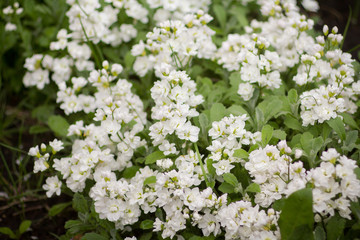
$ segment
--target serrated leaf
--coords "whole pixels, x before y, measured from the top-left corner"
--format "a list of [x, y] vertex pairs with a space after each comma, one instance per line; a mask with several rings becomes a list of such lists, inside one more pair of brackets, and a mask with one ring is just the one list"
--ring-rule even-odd
[[249, 153], [243, 149], [238, 149], [234, 151], [233, 157], [238, 157], [243, 159], [247, 159], [249, 157]]
[[108, 240], [108, 237], [105, 237], [99, 234], [95, 233], [87, 233], [80, 239], [85, 240]]
[[147, 178], [144, 180], [144, 181], [143, 185], [152, 184], [156, 183], [156, 176], [151, 176]]
[[335, 240], [339, 239], [342, 234], [345, 227], [346, 220], [338, 215], [339, 214], [337, 214], [330, 218], [326, 225], [327, 239], [328, 240]]
[[273, 133], [273, 127], [270, 126], [270, 125], [267, 125], [263, 126], [261, 133], [262, 133], [262, 144], [264, 147], [268, 144], [272, 137]]
[[89, 210], [87, 201], [83, 195], [79, 193], [75, 193], [73, 197], [73, 202], [72, 200], [73, 206], [73, 208], [77, 211], [81, 213], [87, 213]]
[[346, 135], [345, 128], [343, 121], [338, 117], [337, 118], [328, 120], [327, 123], [338, 135], [341, 139], [341, 140], [345, 140]]
[[152, 220], [147, 219], [147, 220], [142, 221], [140, 224], [140, 228], [144, 230], [151, 229], [153, 228], [153, 225], [154, 221]]
[[47, 122], [51, 130], [55, 133], [60, 136], [65, 136], [67, 135], [67, 131], [69, 127], [69, 124], [65, 118], [59, 115], [53, 115], [51, 116], [50, 116]]
[[278, 222], [280, 229], [281, 234], [281, 238], [285, 240], [289, 239], [293, 234], [293, 233], [297, 231], [296, 229], [304, 225], [309, 228], [305, 231], [309, 230], [312, 235], [312, 231], [314, 220], [314, 216], [312, 208], [312, 190], [307, 188], [296, 191], [293, 193], [286, 199], [279, 218]]
[[48, 213], [50, 217], [51, 216], [54, 216], [58, 214], [64, 210], [64, 209], [72, 204], [72, 202], [66, 202], [68, 203], [63, 203], [57, 204], [51, 207]]
[[158, 160], [165, 158], [165, 156], [162, 151], [156, 151], [152, 153], [147, 156], [146, 155], [145, 162], [146, 165], [155, 163]]
[[215, 103], [211, 106], [210, 111], [210, 122], [218, 121], [220, 120], [227, 115], [226, 109], [223, 104], [219, 103]]
[[9, 228], [7, 227], [0, 227], [0, 233], [4, 234], [9, 236], [10, 238], [15, 239], [16, 237], [15, 233]]
[[224, 174], [223, 175], [224, 181], [230, 184], [235, 187], [238, 185], [238, 181], [235, 175], [231, 173], [226, 173]]
[[26, 220], [22, 221], [19, 227], [19, 231], [20, 235], [27, 231], [30, 227], [32, 223], [33, 222], [29, 220]]
[[246, 192], [250, 192], [257, 193], [261, 192], [260, 186], [256, 183], [251, 183], [245, 190]]
[[222, 192], [223, 193], [234, 193], [234, 186], [228, 183], [224, 182], [218, 187], [218, 190]]

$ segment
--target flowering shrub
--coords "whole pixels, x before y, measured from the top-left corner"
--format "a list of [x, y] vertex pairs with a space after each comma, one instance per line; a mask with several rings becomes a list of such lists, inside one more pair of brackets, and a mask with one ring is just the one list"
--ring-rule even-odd
[[[48, 176], [43, 187], [48, 197], [65, 192], [73, 197], [73, 207], [78, 213], [78, 220], [68, 220], [65, 226], [67, 233], [60, 239], [69, 239], [79, 235], [86, 239], [290, 239], [325, 239], [352, 238], [358, 234], [360, 185], [358, 119], [360, 66], [350, 55], [341, 50], [343, 38], [335, 26], [331, 31], [325, 24], [321, 35], [313, 30], [314, 21], [306, 17], [294, 0], [223, 1], [113, 0], [67, 0], [67, 27], [59, 30], [55, 41], [50, 43], [49, 50], [27, 58], [24, 66], [27, 71], [23, 79], [23, 85], [45, 91], [56, 88], [56, 101], [65, 115], [51, 115], [46, 122], [58, 137], [54, 141], [30, 149], [28, 154], [34, 157], [34, 173], [43, 172]], [[318, 5], [315, 0], [303, 0], [301, 6], [308, 11], [318, 11]], [[19, 4], [3, 9], [4, 14], [21, 13]], [[6, 28], [10, 32], [15, 27], [9, 22]], [[246, 14], [257, 18], [248, 20]]]

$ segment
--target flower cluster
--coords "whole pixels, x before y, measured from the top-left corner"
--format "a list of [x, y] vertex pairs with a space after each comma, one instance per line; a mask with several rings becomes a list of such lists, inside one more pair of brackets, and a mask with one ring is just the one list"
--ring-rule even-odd
[[182, 20], [170, 20], [160, 23], [159, 27], [155, 27], [152, 32], [148, 32], [146, 44], [142, 41], [138, 44], [134, 45], [131, 51], [132, 55], [137, 57], [133, 67], [136, 73], [140, 76], [144, 76], [150, 69], [155, 69], [157, 77], [161, 77], [162, 74], [161, 69], [163, 64], [168, 64], [171, 71], [179, 68], [183, 68], [190, 64], [191, 59], [194, 57], [210, 59], [217, 48], [210, 37], [215, 33], [206, 24], [212, 20], [212, 17], [200, 10], [196, 15], [192, 14], [185, 15]]
[[5, 31], [13, 31], [17, 30], [17, 25], [11, 22], [12, 18], [12, 16], [17, 15], [21, 15], [23, 12], [23, 8], [21, 8], [19, 3], [18, 2], [14, 2], [13, 5], [9, 5], [3, 9], [2, 10], [3, 14], [8, 18], [9, 18], [9, 20], [6, 24], [5, 27]]
[[209, 131], [209, 136], [213, 138], [211, 145], [206, 149], [210, 151], [209, 158], [213, 160], [213, 165], [216, 170], [216, 175], [221, 176], [225, 173], [229, 173], [232, 168], [234, 168], [233, 164], [241, 161], [241, 159], [233, 156], [236, 149], [241, 149], [243, 145], [247, 145], [254, 144], [262, 135], [258, 132], [253, 134], [245, 129], [245, 122], [248, 118], [246, 114], [240, 116], [236, 116], [230, 115], [229, 117], [225, 117], [219, 121], [215, 121], [212, 123], [212, 127]]
[[[340, 155], [335, 149], [331, 148], [323, 152], [321, 156], [322, 161], [319, 167], [312, 169], [307, 172], [307, 180], [311, 183], [313, 190], [313, 207], [315, 212], [326, 218], [334, 215], [336, 209], [343, 218], [351, 219], [350, 201], [356, 201], [360, 196], [360, 182], [353, 170], [357, 167], [356, 161]], [[319, 218], [316, 218], [319, 222]]]
[[249, 161], [245, 163], [245, 167], [253, 178], [253, 181], [260, 186], [261, 192], [255, 195], [255, 202], [263, 207], [268, 207], [276, 200], [281, 199], [284, 195], [287, 196], [296, 191], [305, 187], [306, 183], [305, 174], [305, 170], [301, 161], [294, 162], [291, 156], [292, 152], [291, 148], [288, 147], [286, 141], [280, 141], [276, 146], [268, 145], [264, 148], [262, 148], [252, 151], [249, 156]]
[[174, 133], [178, 138], [186, 141], [197, 142], [198, 138], [199, 128], [191, 124], [190, 118], [200, 115], [196, 110], [196, 106], [203, 102], [203, 97], [200, 95], [195, 95], [196, 85], [184, 71], [168, 71], [163, 73], [162, 79], [156, 82], [151, 89], [151, 95], [156, 104], [152, 109], [152, 118], [160, 121], [154, 123], [150, 128], [150, 135], [153, 141], [154, 146], [160, 145], [159, 148], [165, 155], [178, 153], [174, 144], [166, 140], [166, 136]]

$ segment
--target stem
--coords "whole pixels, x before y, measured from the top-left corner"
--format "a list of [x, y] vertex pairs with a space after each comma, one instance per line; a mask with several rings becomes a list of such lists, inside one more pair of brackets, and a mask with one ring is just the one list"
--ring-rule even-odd
[[195, 151], [196, 149], [197, 157], [198, 157], [201, 168], [205, 181], [207, 187], [210, 187], [209, 181], [208, 181], [204, 166], [203, 165], [200, 154], [198, 148], [197, 143], [194, 143]]
[[7, 172], [12, 183], [13, 184], [15, 193], [16, 193], [16, 187], [15, 189], [16, 184], [14, 179], [9, 168], [9, 167], [3, 154], [1, 150], [0, 152], [1, 158], [3, 162]]

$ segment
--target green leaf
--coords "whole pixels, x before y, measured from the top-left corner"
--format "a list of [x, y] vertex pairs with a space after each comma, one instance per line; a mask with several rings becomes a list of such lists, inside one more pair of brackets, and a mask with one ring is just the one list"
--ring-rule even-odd
[[341, 140], [345, 140], [346, 135], [345, 131], [345, 127], [343, 122], [338, 116], [337, 118], [328, 120], [327, 123], [338, 135], [341, 139]]
[[273, 133], [273, 137], [280, 140], [285, 140], [286, 138], [286, 132], [278, 129], [276, 130], [274, 130]]
[[246, 192], [250, 192], [257, 193], [261, 192], [260, 186], [256, 183], [251, 183], [245, 190]]
[[142, 234], [140, 238], [138, 239], [141, 240], [150, 240], [152, 237], [153, 232], [152, 234], [152, 232], [149, 232]]
[[311, 133], [307, 132], [306, 132], [305, 133], [301, 135], [300, 142], [303, 150], [309, 155], [310, 155], [310, 152], [312, 148], [313, 135]]
[[241, 82], [241, 76], [239, 72], [235, 72], [231, 73], [231, 74], [229, 78], [230, 84], [232, 87], [233, 88], [237, 90], [238, 90], [239, 85]]
[[247, 159], [249, 157], [249, 153], [243, 149], [238, 149], [234, 151], [233, 157], [238, 157], [243, 159]]
[[86, 213], [90, 210], [89, 209], [87, 201], [84, 196], [79, 193], [75, 193], [73, 197], [73, 202], [72, 200], [73, 206], [73, 208], [77, 211], [81, 213]]
[[233, 105], [227, 109], [227, 111], [229, 114], [233, 114], [235, 116], [239, 116], [245, 114], [248, 116], [250, 115], [248, 113], [242, 106], [238, 105]]
[[46, 126], [38, 125], [33, 125], [35, 126], [31, 126], [29, 130], [29, 133], [32, 134], [38, 134], [48, 132], [51, 130]]
[[66, 208], [72, 204], [72, 202], [66, 202], [68, 203], [63, 203], [57, 204], [51, 207], [48, 213], [50, 217], [51, 216], [55, 216], [61, 212]]
[[322, 226], [318, 226], [315, 228], [314, 235], [314, 240], [326, 240], [326, 234], [323, 227]]
[[130, 51], [125, 55], [125, 65], [126, 69], [131, 69], [132, 66], [135, 60], [135, 59], [134, 55], [133, 57]]
[[241, 27], [244, 27], [249, 25], [248, 19], [246, 15], [248, 11], [248, 9], [244, 6], [236, 6], [234, 7], [233, 7], [229, 10], [236, 18], [238, 22]]
[[155, 222], [152, 220], [147, 219], [149, 220], [145, 220], [140, 223], [140, 228], [144, 230], [151, 229], [153, 228], [153, 223]]
[[152, 153], [147, 156], [146, 156], [145, 160], [145, 164], [147, 165], [155, 163], [156, 161], [164, 158], [165, 156], [162, 151], [156, 151]]
[[308, 231], [312, 234], [314, 219], [312, 207], [312, 190], [307, 188], [296, 191], [293, 193], [286, 199], [279, 218], [278, 223], [280, 228], [281, 238], [285, 240], [289, 239], [293, 234], [298, 231], [295, 229], [304, 225], [308, 228], [302, 230]]
[[286, 126], [291, 129], [297, 130], [298, 131], [302, 131], [302, 126], [298, 119], [295, 118], [289, 115], [286, 115], [285, 118], [284, 122], [285, 126]]
[[358, 180], [359, 179], [360, 181], [360, 168], [358, 167], [354, 169], [354, 173], [356, 174]]
[[359, 129], [358, 130], [360, 129], [358, 125], [352, 116], [353, 115], [351, 115], [347, 113], [342, 113], [340, 114], [343, 118], [344, 123], [355, 129]]
[[298, 100], [298, 94], [296, 90], [297, 89], [291, 89], [288, 93], [288, 98], [290, 103], [292, 104], [296, 104]]
[[99, 234], [95, 233], [87, 233], [80, 239], [83, 240], [108, 240], [108, 237], [105, 237]]
[[226, 11], [223, 5], [217, 4], [216, 3], [213, 7], [213, 11], [214, 11], [216, 17], [220, 24], [222, 29], [225, 30], [226, 26], [226, 20], [227, 16], [226, 15]]
[[50, 116], [47, 122], [51, 130], [55, 133], [60, 136], [65, 136], [67, 135], [67, 131], [69, 127], [69, 124], [65, 118], [59, 115], [53, 115], [51, 116]]
[[238, 185], [238, 181], [234, 174], [230, 173], [226, 173], [222, 175], [224, 176], [223, 177], [225, 182], [230, 184], [235, 187]]
[[147, 185], [156, 183], [156, 176], [151, 176], [147, 178], [144, 180], [144, 181], [143, 185]]
[[223, 104], [219, 103], [215, 103], [211, 106], [210, 111], [210, 122], [218, 121], [220, 120], [227, 115], [226, 110], [226, 109]]
[[342, 218], [337, 214], [330, 218], [326, 225], [327, 239], [328, 240], [335, 240], [339, 239], [342, 234], [345, 227], [346, 220], [343, 218]]
[[12, 230], [10, 228], [6, 227], [0, 227], [0, 233], [7, 235], [11, 238], [14, 239], [16, 238], [16, 236]]
[[271, 125], [266, 125], [264, 126], [263, 127], [261, 132], [262, 134], [262, 144], [264, 148], [267, 144], [268, 144], [272, 137], [273, 133], [273, 127], [269, 126]]
[[122, 176], [127, 179], [133, 178], [136, 174], [140, 168], [139, 166], [131, 166], [133, 167], [126, 168], [123, 172]]
[[30, 227], [32, 223], [33, 222], [29, 220], [26, 220], [22, 221], [19, 227], [19, 231], [20, 235], [27, 231]]
[[84, 224], [79, 220], [69, 220], [65, 222], [65, 226], [64, 224], [65, 229], [67, 229], [77, 226]]
[[226, 182], [224, 182], [218, 187], [219, 191], [220, 191], [224, 193], [234, 193], [234, 186]]

